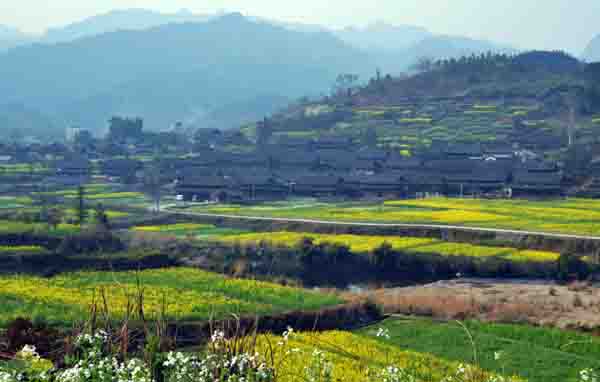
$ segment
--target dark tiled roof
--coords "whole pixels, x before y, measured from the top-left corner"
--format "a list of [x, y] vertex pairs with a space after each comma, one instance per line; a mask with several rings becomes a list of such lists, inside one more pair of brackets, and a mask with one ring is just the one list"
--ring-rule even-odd
[[316, 186], [334, 186], [339, 184], [343, 182], [343, 178], [333, 175], [304, 175], [294, 180], [297, 185]]
[[275, 151], [271, 151], [269, 154], [272, 160], [281, 164], [300, 165], [304, 165], [309, 166], [317, 163], [318, 159], [319, 159], [318, 155], [314, 152], [303, 150], [279, 150]]
[[533, 161], [528, 161], [524, 163], [519, 162], [516, 167], [521, 170], [524, 170], [530, 172], [554, 172], [558, 169], [556, 163], [535, 160]]
[[345, 177], [343, 182], [347, 184], [382, 185], [399, 185], [403, 183], [400, 176], [393, 176], [382, 174], [377, 175], [367, 176], [361, 176], [357, 175]]
[[513, 184], [519, 186], [553, 186], [560, 187], [562, 179], [562, 175], [558, 172], [531, 172], [523, 170], [518, 170], [513, 175]]
[[208, 176], [199, 175], [187, 177], [178, 185], [184, 187], [230, 187], [234, 185], [232, 179], [220, 176], [214, 176], [206, 175]]
[[357, 155], [358, 159], [365, 160], [369, 160], [384, 161], [388, 159], [389, 155], [388, 151], [377, 149], [364, 149], [366, 150], [361, 150], [357, 152]]
[[481, 161], [476, 160], [462, 159], [448, 159], [444, 160], [433, 160], [427, 161], [423, 164], [424, 169], [431, 171], [447, 172], [466, 173], [471, 172]]
[[392, 157], [386, 161], [386, 167], [393, 169], [405, 169], [420, 168], [423, 166], [423, 162], [420, 159], [416, 158]]
[[459, 155], [476, 156], [480, 156], [482, 153], [481, 143], [458, 143], [454, 144], [448, 146], [444, 151], [449, 155]]

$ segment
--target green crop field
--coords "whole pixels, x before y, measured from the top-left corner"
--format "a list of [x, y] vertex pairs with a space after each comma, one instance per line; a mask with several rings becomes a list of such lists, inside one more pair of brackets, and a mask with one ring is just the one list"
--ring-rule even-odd
[[13, 164], [0, 164], [0, 173], [14, 174], [25, 173], [38, 173], [48, 171], [47, 167], [40, 163], [29, 164], [25, 163], [15, 163]]
[[[329, 331], [318, 333], [295, 333], [290, 336], [287, 341], [282, 341], [281, 337], [271, 335], [264, 338], [259, 338], [259, 348], [261, 353], [272, 354], [277, 370], [278, 382], [321, 381], [359, 382], [370, 381], [393, 382], [408, 382], [425, 381], [429, 382], [448, 381], [466, 382], [472, 379], [447, 379], [448, 376], [455, 376], [460, 364], [459, 362], [451, 361], [423, 352], [416, 352], [377, 340], [375, 334], [368, 336], [345, 331]], [[331, 378], [302, 378], [306, 373], [306, 367], [314, 362], [315, 354], [324, 356], [331, 374]], [[374, 375], [378, 371], [391, 365], [403, 369], [418, 376], [416, 379], [405, 377], [388, 378]], [[283, 344], [278, 346], [272, 346], [276, 343]], [[485, 375], [497, 375], [492, 372]]]
[[232, 279], [219, 275], [186, 267], [135, 272], [84, 272], [67, 274], [51, 278], [41, 278], [30, 276], [0, 276], [0, 326], [5, 326], [7, 322], [17, 317], [30, 317], [44, 319], [53, 324], [71, 324], [87, 316], [93, 301], [101, 303], [101, 290], [105, 293], [111, 316], [116, 318], [124, 315], [128, 302], [135, 305], [138, 289], [137, 285], [138, 277], [144, 293], [143, 303], [146, 317], [154, 317], [161, 312], [164, 306], [168, 317], [172, 319], [191, 320], [205, 320], [211, 317], [222, 318], [232, 313], [241, 314], [262, 314], [301, 309], [314, 309], [337, 304], [342, 301], [334, 296], [270, 283], [251, 280]]
[[48, 252], [44, 247], [38, 246], [0, 246], [0, 256], [15, 255], [26, 255], [45, 254]]
[[67, 223], [60, 224], [55, 228], [50, 228], [46, 223], [28, 223], [5, 220], [0, 220], [0, 233], [15, 233], [38, 232], [51, 235], [61, 236], [75, 233], [80, 231], [80, 227], [72, 224], [65, 224]]
[[31, 198], [27, 197], [4, 196], [0, 197], [0, 209], [10, 209], [19, 208], [25, 206], [30, 205], [32, 202]]
[[193, 206], [190, 211], [208, 213], [302, 219], [318, 219], [330, 221], [435, 224], [507, 229], [600, 236], [600, 200], [584, 199], [565, 199], [545, 201], [431, 198], [433, 199], [390, 201], [383, 203], [324, 203], [304, 201], [295, 201], [280, 203], [270, 203], [253, 206], [227, 205]]
[[[585, 368], [600, 368], [600, 340], [593, 336], [559, 329], [537, 328], [523, 325], [493, 324], [474, 322], [465, 323], [469, 333], [457, 323], [452, 322], [444, 323], [436, 322], [426, 319], [389, 319], [376, 326], [360, 330], [357, 334], [372, 338], [379, 328], [387, 329], [390, 339], [379, 337], [379, 341], [396, 346], [405, 350], [428, 354], [445, 360], [478, 364], [483, 369], [507, 375], [517, 375], [531, 382], [542, 382], [555, 381], [559, 382], [579, 381], [578, 376], [579, 371]], [[473, 336], [474, 347], [469, 338], [469, 334]]]
[[388, 236], [336, 235], [290, 232], [273, 232], [271, 233], [250, 233], [221, 237], [220, 240], [225, 242], [256, 243], [264, 241], [279, 245], [291, 246], [296, 245], [305, 237], [313, 238], [316, 243], [332, 243], [346, 245], [355, 253], [368, 253], [385, 243], [390, 244], [395, 250], [417, 255], [422, 254], [437, 254], [445, 256], [494, 257], [515, 261], [550, 262], [558, 260], [559, 253], [530, 250], [521, 250], [513, 248], [476, 245], [461, 243], [451, 243], [436, 239]]
[[227, 237], [231, 235], [239, 235], [247, 232], [247, 231], [230, 228], [218, 227], [208, 224], [182, 223], [177, 224], [153, 226], [139, 226], [132, 228], [132, 231], [140, 233], [153, 234], [167, 236], [173, 236], [178, 238], [195, 239], [206, 239], [220, 237]]

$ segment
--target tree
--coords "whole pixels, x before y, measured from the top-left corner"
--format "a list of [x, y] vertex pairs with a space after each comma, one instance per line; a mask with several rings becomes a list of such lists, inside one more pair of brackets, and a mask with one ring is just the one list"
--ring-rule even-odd
[[144, 174], [143, 184], [146, 192], [150, 194], [154, 204], [154, 212], [156, 213], [160, 212], [161, 185], [161, 175], [160, 164], [158, 160], [155, 160], [153, 164], [148, 167]]
[[267, 144], [271, 137], [273, 133], [273, 129], [272, 124], [269, 119], [265, 117], [263, 122], [259, 122], [257, 126], [257, 147], [263, 147]]
[[77, 202], [76, 209], [78, 225], [81, 227], [85, 222], [89, 214], [89, 213], [85, 204], [85, 190], [83, 185], [79, 185], [77, 193]]
[[137, 141], [143, 139], [143, 120], [140, 118], [123, 118], [115, 116], [109, 120], [109, 139], [113, 142], [124, 142], [130, 139]]
[[56, 208], [52, 208], [48, 210], [47, 217], [47, 223], [52, 229], [56, 229], [61, 222], [62, 222], [64, 217], [64, 213], [62, 209]]
[[430, 72], [434, 68], [434, 64], [433, 60], [429, 57], [420, 57], [414, 65], [410, 68], [418, 72], [423, 73]]
[[354, 74], [348, 73], [343, 74], [339, 74], [336, 79], [334, 86], [334, 95], [342, 95], [346, 94], [350, 97], [355, 83], [359, 80], [359, 76]]
[[107, 231], [110, 230], [110, 224], [108, 216], [104, 207], [100, 202], [99, 204], [97, 204], [94, 211], [95, 213], [95, 219], [98, 226]]
[[365, 131], [364, 142], [365, 146], [371, 148], [376, 148], [378, 139], [376, 130], [372, 127], [370, 127]]
[[380, 269], [390, 271], [393, 269], [394, 259], [394, 253], [392, 245], [386, 241], [379, 246], [373, 250], [371, 257], [373, 264]]

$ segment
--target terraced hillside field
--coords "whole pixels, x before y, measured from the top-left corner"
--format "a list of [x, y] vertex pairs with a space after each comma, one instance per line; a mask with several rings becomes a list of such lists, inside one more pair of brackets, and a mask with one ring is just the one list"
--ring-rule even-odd
[[301, 201], [281, 202], [253, 206], [225, 205], [196, 206], [187, 210], [193, 212], [217, 214], [321, 220], [347, 222], [368, 222], [454, 225], [472, 227], [494, 228], [596, 236], [600, 236], [600, 200], [584, 199], [567, 199], [544, 201], [432, 198], [433, 199], [388, 201], [384, 203], [325, 203]]
[[28, 276], [10, 276], [0, 277], [0, 327], [16, 317], [30, 317], [42, 319], [55, 324], [69, 324], [87, 317], [93, 302], [101, 304], [105, 294], [111, 317], [123, 317], [129, 304], [136, 307], [138, 291], [138, 279], [143, 290], [143, 305], [146, 317], [155, 317], [165, 309], [168, 318], [186, 320], [204, 320], [211, 317], [220, 318], [232, 313], [243, 314], [260, 314], [302, 309], [316, 309], [341, 303], [338, 298], [330, 295], [253, 280], [230, 279], [220, 275], [189, 268], [174, 268], [134, 272], [84, 272], [67, 274], [51, 278], [43, 278]]

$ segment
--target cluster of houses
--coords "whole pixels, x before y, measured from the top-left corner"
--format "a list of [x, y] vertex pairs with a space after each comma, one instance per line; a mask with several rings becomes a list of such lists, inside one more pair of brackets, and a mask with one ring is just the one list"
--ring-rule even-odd
[[[193, 155], [178, 155], [164, 156], [157, 162], [145, 162], [137, 156], [94, 156], [70, 153], [65, 146], [36, 150], [44, 155], [63, 156], [62, 160], [52, 161], [52, 171], [39, 181], [44, 184], [75, 185], [87, 183], [92, 175], [101, 175], [120, 182], [134, 185], [143, 183], [147, 170], [158, 171], [162, 185], [171, 185], [176, 195], [188, 201], [230, 201], [283, 199], [292, 196], [366, 198], [392, 197], [397, 198], [411, 198], [429, 195], [509, 197], [543, 197], [560, 196], [566, 189], [562, 171], [556, 164], [540, 161], [533, 152], [498, 143], [481, 144], [477, 143], [453, 144], [435, 142], [426, 150], [405, 158], [396, 150], [389, 150], [371, 145], [362, 145], [345, 136], [330, 136], [317, 139], [283, 138], [276, 142], [245, 146], [252, 149], [243, 153], [236, 153], [206, 145], [194, 150]], [[13, 158], [23, 153], [12, 153]]]
[[425, 153], [410, 157], [404, 157], [397, 153], [379, 148], [355, 148], [350, 139], [342, 138], [328, 138], [303, 143], [299, 141], [281, 141], [276, 145], [266, 145], [252, 152], [241, 154], [235, 154], [208, 149], [192, 158], [163, 161], [163, 171], [175, 182], [177, 194], [188, 201], [224, 201], [277, 199], [293, 196], [328, 197], [383, 197], [408, 198], [429, 195], [467, 195], [509, 197], [538, 197], [559, 196], [562, 191], [562, 173], [556, 164], [543, 162], [535, 159], [535, 155], [502, 145], [460, 144], [455, 145], [435, 144]]

